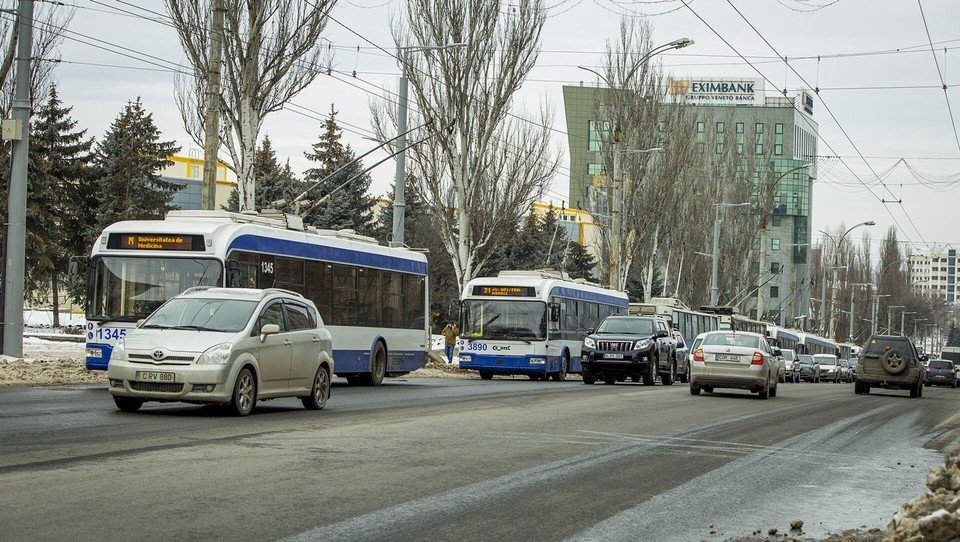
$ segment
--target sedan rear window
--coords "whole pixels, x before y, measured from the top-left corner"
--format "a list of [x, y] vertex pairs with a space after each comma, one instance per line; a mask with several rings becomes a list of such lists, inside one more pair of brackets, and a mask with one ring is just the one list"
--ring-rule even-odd
[[733, 346], [753, 348], [759, 348], [759, 337], [752, 335], [747, 335], [735, 333], [710, 333], [704, 339], [703, 346]]

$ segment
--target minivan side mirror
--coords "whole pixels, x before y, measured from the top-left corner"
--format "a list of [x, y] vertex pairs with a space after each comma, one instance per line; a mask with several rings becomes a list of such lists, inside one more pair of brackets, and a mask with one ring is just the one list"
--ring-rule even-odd
[[669, 334], [666, 330], [658, 329], [656, 332], [656, 337], [661, 338], [665, 338], [669, 336]]
[[596, 330], [595, 328], [590, 328], [587, 330], [587, 334], [590, 335], [594, 334]]
[[261, 327], [260, 336], [261, 342], [265, 341], [269, 335], [277, 334], [281, 331], [279, 325], [275, 324], [266, 324]]
[[772, 354], [775, 356], [782, 356], [782, 351], [781, 349], [777, 347], [773, 347], [772, 350]]

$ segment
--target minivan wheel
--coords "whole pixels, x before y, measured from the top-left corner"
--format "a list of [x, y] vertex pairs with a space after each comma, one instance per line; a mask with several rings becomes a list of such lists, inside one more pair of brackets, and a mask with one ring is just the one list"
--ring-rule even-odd
[[139, 398], [115, 396], [113, 398], [118, 409], [125, 412], [135, 412], [139, 410], [145, 401]]
[[319, 366], [315, 376], [310, 396], [300, 397], [305, 408], [311, 410], [319, 410], [323, 409], [330, 395], [331, 381], [328, 371], [325, 366]]
[[254, 376], [249, 368], [245, 368], [240, 371], [235, 384], [230, 405], [230, 409], [233, 414], [240, 416], [245, 416], [251, 413], [256, 402], [257, 385]]

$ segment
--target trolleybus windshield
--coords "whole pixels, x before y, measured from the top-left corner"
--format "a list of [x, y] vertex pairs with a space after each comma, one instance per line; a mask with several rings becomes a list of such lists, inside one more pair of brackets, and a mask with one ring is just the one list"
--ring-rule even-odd
[[480, 300], [474, 299], [464, 301], [464, 312], [463, 333], [465, 338], [476, 339], [495, 339], [544, 340], [546, 335], [546, 303], [541, 301], [523, 301], [502, 299], [490, 300]]
[[136, 321], [146, 317], [169, 299], [194, 286], [216, 286], [221, 283], [222, 263], [214, 259], [152, 257], [95, 257], [93, 265], [93, 273], [87, 306], [87, 319], [94, 321]]

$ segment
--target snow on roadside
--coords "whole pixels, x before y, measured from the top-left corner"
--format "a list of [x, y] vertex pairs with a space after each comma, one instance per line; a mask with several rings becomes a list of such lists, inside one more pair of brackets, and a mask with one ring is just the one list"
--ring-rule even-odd
[[106, 383], [106, 373], [102, 371], [87, 371], [84, 363], [85, 343], [77, 343], [47, 340], [33, 337], [25, 337], [23, 341], [23, 359], [17, 359], [6, 356], [0, 357], [0, 387], [17, 386], [42, 386], [87, 383]]

